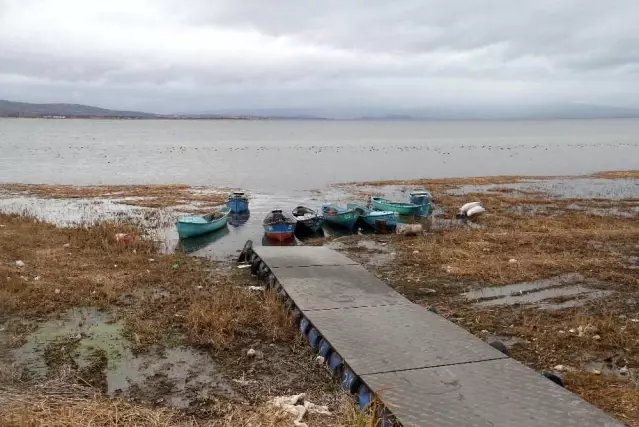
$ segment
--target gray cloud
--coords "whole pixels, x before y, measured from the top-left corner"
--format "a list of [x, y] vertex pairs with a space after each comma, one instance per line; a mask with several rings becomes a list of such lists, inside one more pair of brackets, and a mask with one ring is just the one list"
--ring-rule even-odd
[[596, 0], [543, 0], [532, 2], [460, 0], [342, 1], [280, 0], [276, 2], [242, 2], [230, 0], [112, 0], [106, 3], [77, 0], [0, 0], [0, 97], [39, 102], [82, 102], [116, 108], [135, 108], [150, 111], [214, 111], [265, 108], [315, 108], [347, 110], [373, 106], [390, 111], [405, 108], [465, 105], [500, 105], [554, 102], [598, 103], [638, 107], [639, 83], [639, 6], [632, 0], [618, 0], [609, 4]]

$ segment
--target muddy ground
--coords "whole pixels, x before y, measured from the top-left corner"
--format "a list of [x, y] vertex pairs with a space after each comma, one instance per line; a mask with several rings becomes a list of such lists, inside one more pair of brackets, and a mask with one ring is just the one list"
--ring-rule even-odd
[[[117, 412], [125, 425], [293, 425], [290, 416], [268, 405], [273, 397], [307, 392], [307, 400], [327, 407], [333, 415], [310, 414], [305, 421], [312, 426], [363, 426], [366, 422], [297, 335], [287, 314], [274, 296], [258, 288], [246, 270], [231, 262], [218, 262], [166, 251], [154, 230], [173, 221], [169, 208], [188, 206], [208, 210], [219, 201], [219, 191], [178, 186], [132, 187], [5, 186], [3, 195], [25, 194], [48, 200], [43, 210], [0, 215], [0, 322], [0, 425], [76, 425], [89, 417], [97, 425], [111, 426]], [[485, 340], [499, 340], [506, 344], [512, 356], [539, 371], [556, 371], [564, 377], [567, 388], [631, 426], [639, 426], [639, 393], [637, 387], [639, 356], [639, 172], [627, 171], [580, 177], [500, 177], [347, 184], [338, 189], [351, 200], [365, 202], [372, 193], [406, 201], [409, 189], [428, 188], [435, 198], [434, 216], [422, 222], [425, 232], [418, 236], [355, 234], [305, 240], [303, 244], [326, 245], [349, 255], [412, 300], [426, 306], [435, 306], [439, 313]], [[107, 215], [85, 221], [82, 211], [62, 228], [37, 220], [50, 218], [50, 207], [75, 198], [99, 200]], [[464, 202], [480, 200], [488, 212], [471, 221], [455, 220], [455, 213]], [[145, 210], [134, 218], [119, 209], [122, 202], [132, 202]], [[118, 233], [135, 237], [118, 241]]]

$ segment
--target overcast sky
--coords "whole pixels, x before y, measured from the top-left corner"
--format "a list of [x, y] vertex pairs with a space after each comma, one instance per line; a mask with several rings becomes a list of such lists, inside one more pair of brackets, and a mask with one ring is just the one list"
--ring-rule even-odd
[[0, 98], [33, 102], [70, 102], [155, 112], [195, 112], [271, 108], [320, 108], [358, 111], [370, 107], [391, 112], [408, 108], [466, 105], [496, 105], [554, 103], [588, 103], [639, 108], [639, 2], [635, 0], [445, 0], [323, 0], [0, 0]]

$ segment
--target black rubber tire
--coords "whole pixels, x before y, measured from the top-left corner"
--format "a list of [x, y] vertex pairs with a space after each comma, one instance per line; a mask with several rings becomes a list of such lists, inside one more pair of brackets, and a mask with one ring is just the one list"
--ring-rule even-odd
[[272, 273], [270, 273], [266, 281], [266, 288], [269, 289], [273, 289], [275, 288], [277, 284], [277, 280], [274, 274]]
[[252, 263], [251, 264], [251, 270], [252, 274], [257, 274], [261, 260], [259, 257], [255, 257]]
[[258, 272], [258, 277], [259, 279], [265, 281], [269, 274], [270, 274], [270, 270], [266, 264], [262, 261], [260, 264], [260, 266]]
[[560, 386], [565, 389], [565, 384], [561, 375], [561, 374], [555, 372], [549, 371], [546, 371], [542, 372], [542, 375], [551, 381]]
[[508, 347], [501, 341], [497, 340], [493, 340], [493, 341], [488, 342], [488, 344], [505, 355], [510, 356], [510, 351]]

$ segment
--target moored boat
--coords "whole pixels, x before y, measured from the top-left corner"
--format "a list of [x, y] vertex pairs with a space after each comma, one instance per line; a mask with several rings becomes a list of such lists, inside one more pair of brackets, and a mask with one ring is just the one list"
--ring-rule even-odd
[[413, 216], [417, 216], [422, 215], [422, 206], [411, 203], [395, 202], [379, 197], [371, 197], [371, 204], [374, 210], [385, 211], [392, 211], [397, 213], [401, 215]]
[[413, 204], [422, 206], [421, 215], [429, 215], [432, 211], [432, 196], [430, 192], [426, 190], [417, 190], [409, 192], [409, 201]]
[[267, 238], [282, 242], [292, 238], [294, 234], [297, 222], [295, 219], [283, 213], [282, 210], [273, 210], [267, 215], [263, 221], [263, 225], [265, 232]]
[[180, 216], [177, 221], [176, 224], [177, 231], [180, 238], [185, 238], [204, 234], [212, 232], [226, 226], [230, 213], [230, 208], [226, 207], [217, 212], [201, 215], [188, 215]]
[[354, 204], [347, 204], [347, 209], [357, 211], [361, 220], [367, 225], [379, 232], [391, 231], [397, 227], [397, 216], [395, 212], [391, 211], [377, 211], [371, 210], [362, 205]]
[[249, 208], [249, 202], [248, 198], [244, 192], [237, 191], [230, 193], [227, 199], [226, 205], [230, 208], [232, 213], [239, 213], [248, 212]]
[[292, 216], [296, 219], [297, 223], [296, 231], [311, 234], [317, 233], [321, 228], [324, 222], [324, 218], [316, 212], [308, 207], [303, 206], [299, 206], [292, 210]]
[[353, 230], [359, 217], [359, 213], [351, 209], [345, 209], [334, 204], [328, 203], [322, 204], [322, 211], [325, 221], [338, 226], [345, 228], [349, 230]]

